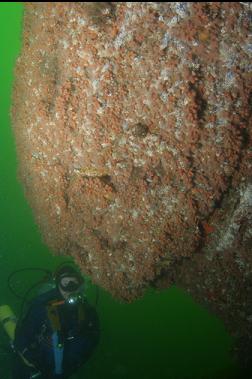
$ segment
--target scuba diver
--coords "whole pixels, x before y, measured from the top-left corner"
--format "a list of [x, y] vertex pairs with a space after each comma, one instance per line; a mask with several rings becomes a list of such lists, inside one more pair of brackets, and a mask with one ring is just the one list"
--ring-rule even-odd
[[[71, 266], [66, 265], [57, 270], [54, 279], [55, 279], [56, 288], [39, 295], [32, 301], [26, 314], [18, 323], [15, 329], [13, 344], [15, 353], [12, 368], [12, 379], [31, 379], [35, 378], [46, 379], [65, 379], [72, 375], [92, 354], [99, 341], [100, 332], [98, 316], [94, 307], [92, 307], [82, 295], [84, 283], [82, 276]], [[8, 323], [12, 322], [9, 318]]]

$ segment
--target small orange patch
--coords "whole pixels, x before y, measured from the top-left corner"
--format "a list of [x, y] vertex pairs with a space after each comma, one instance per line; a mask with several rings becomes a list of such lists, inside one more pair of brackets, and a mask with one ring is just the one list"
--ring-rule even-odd
[[215, 228], [209, 224], [205, 222], [204, 221], [203, 226], [204, 230], [206, 234], [209, 234], [214, 232], [215, 230]]
[[200, 32], [199, 35], [199, 40], [202, 42], [206, 42], [209, 38], [209, 34], [205, 32]]

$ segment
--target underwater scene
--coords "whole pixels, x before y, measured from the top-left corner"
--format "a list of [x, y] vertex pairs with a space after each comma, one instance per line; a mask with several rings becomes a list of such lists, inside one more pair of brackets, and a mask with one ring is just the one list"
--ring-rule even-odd
[[84, 379], [235, 379], [251, 377], [252, 337], [251, 211], [252, 207], [251, 166], [251, 44], [248, 40], [252, 11], [249, 3], [103, 3], [41, 3], [1, 2], [0, 7], [0, 129], [1, 158], [0, 201], [0, 379], [65, 378]]

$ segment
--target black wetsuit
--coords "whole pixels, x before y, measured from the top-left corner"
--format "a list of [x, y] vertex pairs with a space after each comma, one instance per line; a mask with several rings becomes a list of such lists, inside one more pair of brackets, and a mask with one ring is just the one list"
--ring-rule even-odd
[[[58, 318], [60, 321], [60, 337], [64, 347], [63, 354], [62, 375], [55, 375], [55, 364], [52, 337], [54, 332], [51, 320], [48, 314], [48, 304], [54, 300], [62, 300], [60, 293], [55, 289], [37, 297], [32, 303], [26, 316], [17, 328], [15, 338], [14, 345], [16, 352], [21, 352], [27, 360], [35, 365], [35, 366], [42, 374], [41, 378], [67, 378], [71, 375], [89, 358], [93, 351], [99, 340], [99, 323], [96, 311], [86, 301], [78, 305], [69, 305], [65, 303], [57, 306]], [[13, 366], [13, 379], [29, 379], [33, 370], [24, 364], [23, 360], [16, 354]], [[80, 307], [82, 307], [82, 314], [84, 316], [80, 319]]]

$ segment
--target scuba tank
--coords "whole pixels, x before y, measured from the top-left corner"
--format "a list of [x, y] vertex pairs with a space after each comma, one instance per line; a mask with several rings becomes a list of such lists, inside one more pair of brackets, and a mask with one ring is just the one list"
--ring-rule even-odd
[[16, 318], [13, 312], [9, 306], [7, 305], [3, 305], [1, 306], [0, 307], [0, 321], [3, 326], [4, 329], [8, 336], [9, 336], [11, 343], [13, 343], [15, 335], [16, 323]]
[[[12, 348], [13, 348], [13, 342], [15, 337], [16, 323], [17, 321], [15, 316], [13, 312], [9, 306], [7, 305], [3, 305], [1, 306], [0, 307], [0, 322], [3, 326], [4, 329], [8, 336], [9, 336]], [[34, 379], [42, 377], [40, 371], [35, 370], [30, 374], [30, 378], [28, 379]]]

